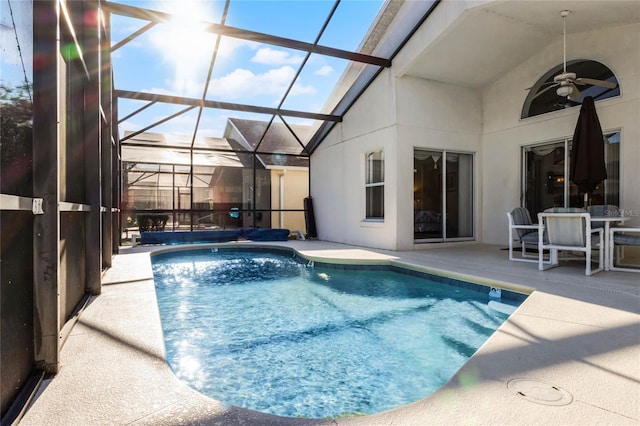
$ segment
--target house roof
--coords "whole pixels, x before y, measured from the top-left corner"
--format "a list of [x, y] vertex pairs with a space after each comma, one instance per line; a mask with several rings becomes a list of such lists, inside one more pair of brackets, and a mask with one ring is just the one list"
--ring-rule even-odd
[[[303, 146], [283, 123], [272, 123], [265, 135], [268, 123], [255, 120], [229, 119], [224, 138], [201, 137], [193, 142], [193, 164], [197, 166], [232, 167], [252, 167], [252, 158], [242, 154], [242, 151], [252, 152], [257, 151], [257, 157], [264, 168], [274, 168], [309, 167], [308, 157], [301, 154]], [[190, 151], [192, 144], [191, 136], [187, 135], [146, 132], [135, 134], [127, 130], [122, 147], [122, 162], [139, 163], [189, 165], [191, 161]], [[310, 131], [310, 126], [290, 125], [292, 131], [299, 135], [303, 135]], [[234, 138], [231, 129], [235, 129], [240, 137]]]
[[[122, 143], [122, 161], [136, 163], [191, 165], [191, 155], [190, 151], [192, 143], [191, 136], [187, 135], [146, 132], [135, 134], [131, 132], [124, 132], [126, 141]], [[234, 147], [224, 138], [215, 138], [201, 137], [193, 142], [193, 162], [194, 166], [233, 167], [241, 167], [246, 166], [246, 160], [234, 152]]]
[[313, 129], [309, 126], [291, 124], [287, 127], [284, 123], [276, 122], [269, 123], [262, 121], [244, 119], [228, 118], [228, 124], [240, 134], [240, 140], [236, 141], [229, 136], [230, 130], [229, 125], [224, 133], [231, 143], [235, 142], [246, 149], [258, 152], [258, 158], [265, 167], [308, 167], [308, 158], [302, 155], [304, 147], [301, 141], [305, 139], [307, 134]]

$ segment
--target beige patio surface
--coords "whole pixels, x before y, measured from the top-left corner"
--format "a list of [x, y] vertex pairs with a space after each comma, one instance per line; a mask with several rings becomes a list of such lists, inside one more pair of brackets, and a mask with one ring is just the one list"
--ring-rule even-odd
[[278, 417], [224, 405], [194, 391], [174, 376], [164, 359], [164, 344], [152, 276], [149, 252], [167, 247], [139, 247], [123, 249], [103, 278], [103, 293], [92, 300], [80, 315], [61, 351], [61, 370], [55, 378], [46, 381], [22, 420], [20, 425], [200, 425], [327, 424], [350, 425], [613, 425], [640, 425], [640, 280], [637, 274], [621, 272], [602, 272], [590, 277], [584, 276], [584, 262], [563, 263], [558, 268], [540, 272], [535, 264], [509, 262], [507, 252], [496, 246], [466, 244], [449, 247], [436, 246], [409, 252], [390, 252], [316, 241], [293, 241], [274, 245], [293, 247], [310, 260], [327, 262], [372, 263], [391, 263], [415, 269], [437, 271], [455, 277], [470, 277], [505, 288], [532, 291], [529, 297], [442, 389], [417, 402], [376, 415], [324, 420], [309, 420]]

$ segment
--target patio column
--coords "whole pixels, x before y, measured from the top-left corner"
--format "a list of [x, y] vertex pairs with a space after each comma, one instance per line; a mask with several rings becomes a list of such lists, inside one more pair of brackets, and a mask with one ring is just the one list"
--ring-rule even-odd
[[76, 15], [83, 16], [82, 45], [84, 58], [90, 76], [85, 83], [84, 127], [84, 158], [86, 178], [85, 189], [85, 203], [90, 206], [90, 211], [86, 213], [86, 233], [85, 240], [86, 262], [86, 289], [92, 294], [97, 295], [101, 293], [102, 243], [102, 171], [101, 160], [102, 156], [100, 100], [99, 23], [98, 9], [96, 0], [86, 0], [81, 11], [77, 10]]
[[49, 2], [35, 1], [33, 5], [34, 86], [33, 91], [34, 110], [33, 119], [33, 199], [42, 199], [42, 214], [35, 214], [33, 239], [34, 249], [33, 269], [34, 277], [34, 359], [36, 366], [50, 374], [55, 373], [59, 370], [60, 329], [59, 316], [60, 303], [59, 298], [60, 277], [59, 272], [60, 253], [59, 246], [60, 235], [59, 190], [60, 175], [58, 158], [59, 154], [58, 121], [59, 110], [57, 89], [60, 82], [58, 81], [59, 55], [57, 2]]

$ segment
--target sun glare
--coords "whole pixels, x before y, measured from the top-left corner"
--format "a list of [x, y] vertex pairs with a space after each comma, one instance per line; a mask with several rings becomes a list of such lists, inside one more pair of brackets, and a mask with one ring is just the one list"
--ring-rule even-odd
[[174, 10], [168, 11], [173, 15], [173, 19], [163, 25], [155, 40], [157, 45], [163, 52], [165, 61], [171, 64], [175, 71], [169, 84], [174, 91], [193, 94], [202, 89], [203, 80], [206, 75], [203, 71], [210, 60], [215, 42], [215, 36], [205, 30], [205, 25], [201, 23], [209, 14], [204, 2], [197, 1], [184, 1], [177, 4]]

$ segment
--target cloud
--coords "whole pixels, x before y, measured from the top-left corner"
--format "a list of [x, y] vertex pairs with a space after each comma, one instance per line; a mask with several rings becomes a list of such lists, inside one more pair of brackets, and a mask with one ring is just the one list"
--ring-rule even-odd
[[315, 87], [311, 85], [307, 85], [307, 86], [296, 83], [293, 87], [290, 93], [290, 96], [304, 95], [309, 94], [313, 94], [317, 93], [317, 91]]
[[273, 65], [289, 64], [290, 65], [297, 65], [301, 63], [303, 59], [303, 57], [299, 55], [293, 55], [287, 51], [281, 50], [277, 50], [266, 47], [267, 48], [260, 48], [251, 60], [253, 62], [262, 64]]
[[177, 92], [163, 88], [151, 87], [153, 88], [144, 88], [139, 91], [143, 92], [156, 94], [174, 96], [184, 96], [184, 94], [181, 94]]
[[[262, 74], [256, 74], [249, 70], [239, 68], [230, 73], [218, 79], [213, 79], [209, 87], [209, 93], [215, 97], [221, 97], [227, 99], [249, 98], [262, 95], [270, 95], [281, 96], [290, 84], [295, 75], [295, 70], [289, 66], [283, 66], [283, 67], [270, 70]], [[312, 86], [306, 86], [295, 84], [290, 95], [311, 94], [316, 93], [316, 89]]]
[[230, 58], [234, 57], [236, 50], [240, 48], [247, 47], [252, 50], [256, 50], [261, 44], [253, 41], [239, 39], [228, 37], [223, 37], [220, 44], [217, 54], [218, 58]]
[[204, 70], [199, 75], [193, 76], [185, 72], [178, 72], [175, 77], [166, 81], [173, 91], [175, 96], [194, 97], [198, 98], [203, 96], [204, 84], [204, 76], [203, 78]]
[[326, 76], [330, 74], [334, 71], [332, 67], [328, 65], [325, 65], [323, 66], [317, 70], [316, 70], [314, 74], [321, 76]]

